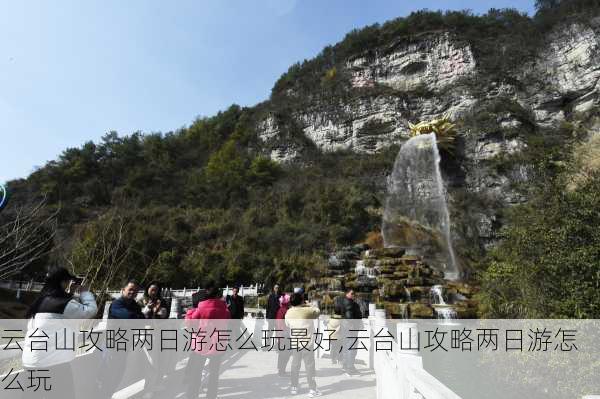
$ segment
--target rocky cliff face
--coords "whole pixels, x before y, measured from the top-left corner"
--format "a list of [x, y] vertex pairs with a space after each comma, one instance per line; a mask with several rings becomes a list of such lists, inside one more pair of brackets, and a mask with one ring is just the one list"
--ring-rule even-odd
[[[457, 150], [459, 161], [444, 169], [450, 199], [455, 213], [464, 212], [458, 216], [466, 221], [464, 227], [454, 226], [454, 233], [457, 239], [479, 238], [485, 242], [492, 238], [499, 208], [524, 201], [525, 197], [514, 188], [518, 183], [527, 182], [532, 171], [526, 163], [510, 162], [511, 157], [516, 159], [528, 146], [525, 133], [535, 133], [548, 128], [553, 128], [593, 110], [599, 99], [600, 57], [600, 17], [588, 23], [572, 22], [556, 27], [529, 61], [512, 70], [509, 78], [490, 78], [479, 67], [471, 45], [450, 32], [432, 32], [394, 42], [385, 47], [369, 50], [347, 60], [343, 71], [353, 90], [367, 90], [367, 94], [334, 101], [334, 106], [323, 106], [317, 100], [308, 106], [294, 110], [292, 117], [310, 144], [322, 152], [349, 150], [359, 153], [375, 153], [391, 145], [404, 142], [408, 137], [408, 124], [439, 117], [446, 113], [461, 127], [462, 140]], [[259, 136], [270, 158], [282, 163], [302, 161], [306, 145], [286, 141], [275, 117], [268, 114], [258, 126]], [[484, 198], [488, 204], [460, 211], [459, 191]], [[487, 108], [488, 122], [485, 129], [465, 122]], [[505, 165], [501, 170], [497, 167], [500, 159], [504, 159]], [[502, 52], [504, 47], [499, 43], [497, 51]]]
[[[353, 88], [383, 86], [393, 89], [396, 93], [357, 97], [348, 102], [341, 102], [332, 110], [323, 111], [316, 103], [309, 109], [296, 110], [294, 118], [305, 134], [321, 151], [351, 150], [364, 153], [371, 153], [408, 138], [408, 122], [427, 119], [448, 111], [456, 118], [471, 108], [477, 100], [469, 93], [459, 90], [449, 95], [426, 98], [416, 96], [412, 98], [397, 94], [418, 91], [441, 91], [456, 83], [462, 78], [476, 75], [476, 63], [468, 43], [460, 42], [448, 32], [441, 32], [398, 42], [388, 48], [379, 50], [374, 54], [360, 55], [346, 62], [345, 68]], [[279, 130], [275, 119], [269, 115], [259, 126], [259, 137], [267, 145], [278, 138]], [[287, 152], [278, 147], [271, 154], [272, 158], [282, 162], [291, 162], [302, 155], [298, 148], [289, 148]]]
[[443, 32], [424, 35], [413, 39], [403, 40], [394, 44], [383, 54], [377, 54], [373, 57], [361, 56], [347, 62], [347, 67], [351, 72], [352, 86], [357, 87], [373, 86], [377, 84], [382, 84], [400, 90], [413, 90], [423, 86], [431, 90], [442, 89], [455, 82], [460, 78], [475, 73], [476, 65], [472, 50], [468, 43], [461, 42], [448, 32]]

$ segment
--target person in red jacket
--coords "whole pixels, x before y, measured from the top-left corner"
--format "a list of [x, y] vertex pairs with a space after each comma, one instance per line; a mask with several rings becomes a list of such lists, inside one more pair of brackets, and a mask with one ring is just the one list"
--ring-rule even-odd
[[187, 398], [198, 398], [202, 380], [202, 372], [208, 359], [209, 371], [206, 398], [213, 399], [217, 397], [218, 383], [220, 368], [227, 347], [219, 339], [219, 332], [228, 330], [227, 320], [231, 318], [230, 313], [222, 297], [221, 292], [213, 282], [206, 287], [206, 296], [198, 305], [196, 309], [187, 310], [186, 317], [189, 321], [200, 320], [196, 323], [188, 322], [188, 331], [194, 330], [198, 335], [195, 340], [196, 344], [195, 352], [190, 355], [185, 377]]
[[[279, 299], [280, 305], [277, 311], [275, 319], [276, 325], [276, 329], [282, 331], [279, 333], [283, 338], [280, 346], [284, 347], [289, 337], [289, 330], [285, 323], [285, 315], [290, 305], [290, 294], [283, 294]], [[287, 348], [278, 351], [278, 375], [285, 378], [286, 374], [285, 370], [292, 352]], [[280, 344], [275, 343], [279, 349]]]

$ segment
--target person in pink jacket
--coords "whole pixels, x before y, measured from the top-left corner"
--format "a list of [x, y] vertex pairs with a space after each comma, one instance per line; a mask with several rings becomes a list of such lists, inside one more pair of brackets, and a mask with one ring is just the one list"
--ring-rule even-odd
[[212, 283], [207, 286], [205, 299], [198, 303], [197, 308], [188, 310], [186, 317], [189, 331], [195, 330], [198, 335], [196, 341], [195, 353], [190, 354], [184, 382], [186, 383], [186, 394], [188, 398], [198, 398], [202, 380], [202, 375], [207, 359], [209, 371], [206, 398], [213, 399], [217, 397], [218, 383], [220, 368], [225, 353], [227, 349], [226, 342], [219, 342], [219, 331], [224, 331], [228, 329], [228, 324], [227, 320], [231, 318], [230, 313], [222, 297], [221, 291]]
[[[284, 348], [287, 343], [289, 338], [289, 330], [285, 322], [285, 315], [290, 306], [290, 302], [291, 296], [288, 294], [283, 294], [279, 299], [280, 305], [277, 311], [275, 323], [277, 329], [283, 338], [281, 343]], [[292, 352], [287, 348], [278, 351], [278, 376], [283, 377], [287, 376], [285, 371]], [[278, 343], [274, 344], [279, 347]]]

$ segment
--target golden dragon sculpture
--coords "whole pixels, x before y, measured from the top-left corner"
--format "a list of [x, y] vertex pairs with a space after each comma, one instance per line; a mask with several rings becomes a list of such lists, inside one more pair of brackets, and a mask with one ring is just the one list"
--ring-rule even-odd
[[446, 147], [452, 147], [456, 134], [455, 127], [457, 126], [451, 122], [447, 113], [440, 118], [429, 121], [423, 121], [416, 124], [409, 123], [410, 133], [411, 137], [413, 137], [424, 134], [435, 133], [438, 143]]

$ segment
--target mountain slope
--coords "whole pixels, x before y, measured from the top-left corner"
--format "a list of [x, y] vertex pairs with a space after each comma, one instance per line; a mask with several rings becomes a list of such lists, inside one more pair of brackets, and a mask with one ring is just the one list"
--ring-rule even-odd
[[[75, 269], [96, 274], [98, 287], [112, 286], [126, 276], [161, 279], [175, 286], [195, 286], [210, 278], [237, 283], [305, 281], [323, 270], [326, 252], [364, 240], [368, 233], [379, 231], [386, 179], [399, 146], [408, 138], [408, 123], [431, 119], [448, 112], [462, 134], [453, 152], [443, 152], [442, 167], [447, 186], [458, 256], [467, 270], [481, 260], [487, 249], [494, 244], [507, 207], [525, 202], [535, 185], [561, 171], [560, 164], [569, 158], [571, 145], [597, 130], [600, 12], [595, 2], [571, 1], [530, 18], [511, 10], [492, 10], [487, 14], [417, 12], [408, 17], [351, 32], [342, 42], [324, 49], [316, 58], [295, 65], [275, 83], [269, 100], [248, 109], [234, 106], [210, 118], [201, 119], [173, 133], [119, 137], [116, 133], [107, 134], [101, 142], [70, 149], [25, 180], [10, 182], [14, 200], [1, 218], [11, 219], [18, 205], [38, 196], [47, 195], [48, 211], [60, 206], [59, 231], [55, 249], [45, 263], [72, 264]], [[23, 272], [33, 276], [42, 272], [38, 263]]]

